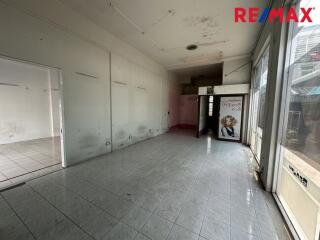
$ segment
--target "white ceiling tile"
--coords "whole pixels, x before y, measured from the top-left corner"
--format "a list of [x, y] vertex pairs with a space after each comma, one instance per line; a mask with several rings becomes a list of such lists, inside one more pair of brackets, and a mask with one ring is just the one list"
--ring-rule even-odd
[[[264, 8], [268, 1], [260, 0], [242, 0], [238, 1], [230, 0], [142, 0], [111, 0], [112, 7], [109, 6], [110, 0], [61, 0], [65, 4], [118, 37], [124, 40], [158, 62], [167, 67], [189, 65], [191, 61], [198, 62], [213, 61], [217, 59], [251, 53], [254, 47], [261, 24], [238, 24], [234, 23], [233, 11], [235, 7], [244, 7], [254, 6]], [[188, 51], [184, 48], [190, 44], [198, 44], [199, 48], [194, 51]]]

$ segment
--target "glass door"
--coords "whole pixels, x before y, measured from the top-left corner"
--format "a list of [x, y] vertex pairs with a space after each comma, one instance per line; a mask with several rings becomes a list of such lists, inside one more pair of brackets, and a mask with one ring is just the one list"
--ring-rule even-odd
[[[284, 107], [284, 116], [280, 149], [280, 154], [276, 192], [279, 199], [287, 214], [295, 228], [300, 239], [315, 240], [319, 240], [320, 192], [320, 23], [319, 18], [315, 18], [313, 23], [305, 22], [292, 24], [289, 33], [287, 54], [289, 54], [287, 67], [288, 73], [285, 86], [286, 94], [283, 101]], [[320, 4], [318, 0], [302, 0], [295, 6], [298, 12], [305, 8], [311, 8], [320, 9]], [[303, 16], [302, 11], [298, 15]]]
[[260, 162], [261, 145], [262, 141], [263, 132], [264, 124], [265, 102], [266, 88], [268, 72], [269, 48], [268, 46], [263, 53], [262, 57], [260, 59], [254, 69], [253, 95], [252, 100], [252, 108], [251, 131], [251, 148], [256, 157], [257, 161]]
[[259, 66], [259, 64], [254, 70], [254, 80], [253, 85], [252, 104], [252, 110], [251, 129], [251, 137], [250, 146], [254, 154], [256, 154], [256, 145], [257, 127], [257, 121], [258, 111], [259, 93], [259, 89], [257, 86], [258, 80], [260, 75]]

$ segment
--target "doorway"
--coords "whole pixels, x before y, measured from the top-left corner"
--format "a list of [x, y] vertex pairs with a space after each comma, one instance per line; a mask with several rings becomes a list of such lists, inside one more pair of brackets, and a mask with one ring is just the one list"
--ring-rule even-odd
[[216, 138], [217, 138], [218, 125], [219, 113], [219, 98], [218, 96], [210, 95], [202, 95], [198, 97], [198, 122], [197, 137], [199, 137], [206, 134], [211, 137]]
[[0, 162], [0, 188], [8, 186], [14, 183], [40, 175], [47, 171], [61, 168], [64, 161], [63, 146], [62, 127], [61, 72], [57, 69], [50, 68], [42, 66], [10, 59], [0, 58]]

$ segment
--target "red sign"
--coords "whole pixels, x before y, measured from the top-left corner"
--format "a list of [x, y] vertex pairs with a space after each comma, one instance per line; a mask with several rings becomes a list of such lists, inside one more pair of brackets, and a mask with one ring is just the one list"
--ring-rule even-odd
[[247, 9], [242, 7], [238, 7], [234, 9], [234, 21], [237, 23], [241, 22], [242, 23], [263, 23], [267, 21], [270, 23], [277, 21], [281, 23], [285, 21], [287, 23], [291, 21], [298, 22], [312, 22], [312, 17], [311, 19], [310, 13], [316, 8], [300, 8], [301, 17], [299, 19], [299, 13], [297, 13], [295, 8], [291, 7], [286, 14], [283, 8], [271, 8], [267, 7], [260, 13], [260, 9], [256, 7], [251, 7]]

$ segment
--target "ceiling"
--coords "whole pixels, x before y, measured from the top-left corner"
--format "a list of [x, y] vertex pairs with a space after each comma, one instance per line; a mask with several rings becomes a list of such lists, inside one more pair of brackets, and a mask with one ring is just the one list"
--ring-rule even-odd
[[172, 70], [177, 76], [183, 79], [183, 78], [188, 77], [186, 78], [202, 76], [209, 77], [216, 77], [218, 73], [222, 75], [222, 64], [220, 63], [217, 64], [213, 64], [197, 66], [185, 68], [181, 68]]
[[[159, 63], [170, 69], [220, 62], [225, 58], [241, 56], [249, 53], [253, 50], [261, 24], [240, 23], [238, 24], [234, 23], [234, 7], [245, 7], [254, 6], [264, 8], [268, 1], [258, 0], [168, 0], [59, 0], [69, 7], [90, 19], [98, 25], [135, 47]], [[198, 44], [199, 48], [193, 51], [186, 50], [185, 47], [190, 44]]]

